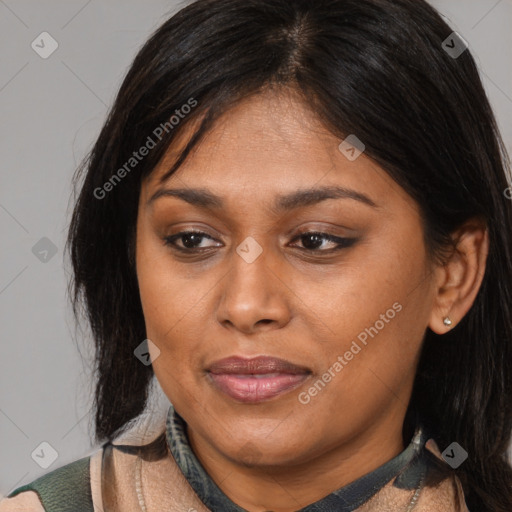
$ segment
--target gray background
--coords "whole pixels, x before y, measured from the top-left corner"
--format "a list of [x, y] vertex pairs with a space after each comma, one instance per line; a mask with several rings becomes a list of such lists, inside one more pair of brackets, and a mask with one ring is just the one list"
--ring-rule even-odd
[[[30, 456], [41, 442], [48, 442], [59, 455], [50, 470], [91, 453], [94, 448], [89, 434], [92, 385], [90, 374], [90, 354], [82, 348], [85, 366], [76, 347], [85, 347], [75, 329], [66, 294], [69, 265], [63, 263], [64, 238], [71, 211], [70, 197], [72, 173], [96, 137], [127, 68], [139, 47], [152, 31], [177, 9], [178, 3], [173, 1], [97, 0], [38, 1], [34, 0], [0, 0], [0, 150], [1, 158], [0, 185], [0, 225], [2, 235], [0, 277], [0, 324], [2, 328], [0, 370], [0, 496], [46, 472]], [[464, 36], [479, 64], [484, 82], [497, 116], [508, 150], [512, 148], [512, 0], [436, 0], [431, 3], [444, 14], [452, 27]], [[58, 42], [58, 49], [47, 59], [41, 58], [30, 45], [45, 30]], [[46, 236], [57, 249], [56, 254], [32, 253], [32, 247]], [[164, 400], [159, 410], [166, 410]], [[52, 455], [46, 448], [45, 457]]]

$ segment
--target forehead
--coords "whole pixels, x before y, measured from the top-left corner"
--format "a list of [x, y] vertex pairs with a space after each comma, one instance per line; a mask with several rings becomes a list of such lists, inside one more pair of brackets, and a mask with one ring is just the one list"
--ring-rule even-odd
[[[257, 164], [262, 161], [271, 159], [285, 164], [294, 155], [296, 160], [314, 154], [315, 158], [327, 156], [326, 150], [318, 152], [318, 146], [323, 144], [327, 150], [329, 145], [336, 144], [337, 139], [326, 130], [294, 91], [286, 91], [261, 93], [250, 97], [233, 106], [217, 119], [214, 125], [195, 148], [189, 158], [180, 169], [184, 172], [191, 160], [201, 160], [201, 169], [213, 167], [221, 160], [250, 157], [246, 165]], [[166, 155], [154, 171], [150, 181], [156, 182], [164, 175], [197, 128], [202, 119], [198, 118], [184, 127], [168, 149]]]
[[[279, 94], [265, 93], [252, 96], [225, 112], [193, 150], [177, 171], [165, 181], [165, 185], [175, 184], [181, 187], [205, 187], [219, 195], [229, 198], [240, 197], [241, 192], [261, 196], [294, 190], [305, 187], [339, 185], [358, 189], [369, 194], [380, 194], [384, 189], [399, 188], [384, 171], [363, 154], [354, 161], [349, 161], [340, 151], [338, 146], [343, 141], [327, 130], [318, 118], [294, 92], [285, 91]], [[199, 124], [200, 119], [196, 119], [182, 129], [162, 160], [145, 182], [143, 194], [147, 198], [162, 186], [161, 179], [169, 170]]]

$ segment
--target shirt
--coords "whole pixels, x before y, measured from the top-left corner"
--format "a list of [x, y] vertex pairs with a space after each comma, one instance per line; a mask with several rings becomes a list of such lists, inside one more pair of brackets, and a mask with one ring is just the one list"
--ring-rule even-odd
[[[0, 505], [0, 512], [16, 511], [15, 503], [22, 504], [27, 512], [110, 512], [125, 511], [246, 512], [221, 490], [203, 467], [190, 446], [186, 431], [186, 424], [171, 404], [167, 414], [165, 429], [152, 442], [142, 445], [107, 442], [92, 455], [53, 471], [29, 484], [16, 489]], [[296, 510], [302, 512], [411, 512], [468, 512], [460, 483], [454, 475], [441, 477], [429, 453], [442, 460], [438, 447], [419, 424], [408, 446], [394, 458], [362, 477], [315, 502]], [[426, 483], [436, 475], [439, 481], [433, 485]]]

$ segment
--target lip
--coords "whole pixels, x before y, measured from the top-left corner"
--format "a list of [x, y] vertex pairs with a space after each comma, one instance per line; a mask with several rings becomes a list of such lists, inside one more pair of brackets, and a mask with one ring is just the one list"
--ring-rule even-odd
[[294, 364], [288, 361], [278, 358], [266, 356], [261, 356], [253, 358], [244, 358], [236, 356], [215, 361], [207, 370], [210, 382], [219, 390], [237, 401], [248, 403], [256, 403], [268, 400], [297, 388], [308, 378], [311, 372], [308, 368]]

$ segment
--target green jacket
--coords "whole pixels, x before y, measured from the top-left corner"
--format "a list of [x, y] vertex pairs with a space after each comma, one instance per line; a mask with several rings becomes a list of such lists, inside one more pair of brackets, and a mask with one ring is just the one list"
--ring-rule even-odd
[[46, 512], [93, 512], [93, 505], [90, 481], [90, 457], [85, 457], [53, 471], [26, 485], [19, 487], [9, 494], [8, 498], [13, 497], [22, 492], [27, 491], [35, 491], [39, 496], [43, 506]]

